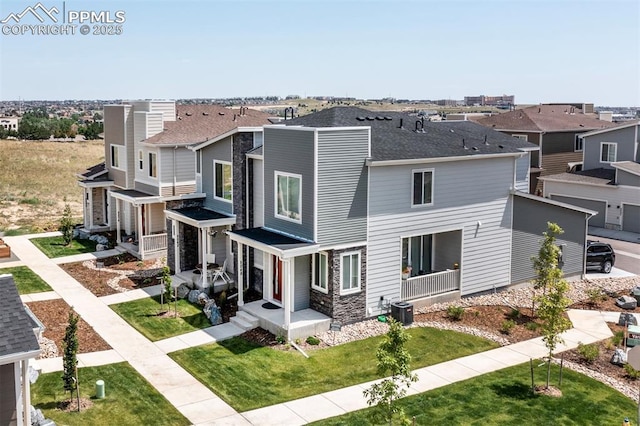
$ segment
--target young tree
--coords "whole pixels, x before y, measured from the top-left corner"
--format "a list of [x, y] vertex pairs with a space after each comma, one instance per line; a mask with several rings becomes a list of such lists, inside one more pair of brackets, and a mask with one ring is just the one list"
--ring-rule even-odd
[[544, 234], [545, 238], [541, 245], [538, 258], [534, 259], [534, 267], [537, 273], [536, 285], [543, 289], [543, 294], [535, 298], [538, 303], [538, 316], [542, 322], [541, 330], [546, 347], [549, 351], [547, 363], [547, 376], [546, 387], [549, 389], [551, 362], [552, 355], [558, 344], [563, 343], [561, 333], [571, 328], [571, 322], [563, 315], [571, 301], [566, 295], [569, 290], [569, 285], [563, 277], [563, 272], [558, 266], [560, 250], [555, 244], [555, 236], [564, 232], [557, 224], [549, 222], [547, 230]]
[[[69, 314], [68, 324], [66, 328], [63, 340], [63, 348], [64, 352], [63, 357], [63, 374], [62, 379], [64, 383], [64, 389], [70, 392], [70, 398], [73, 398], [73, 392], [78, 391], [77, 370], [77, 352], [78, 348], [77, 331], [77, 324], [80, 317], [71, 310]], [[78, 411], [80, 411], [80, 406], [78, 403]]]
[[172, 287], [171, 289], [172, 280], [170, 272], [170, 268], [166, 265], [162, 268], [161, 279], [164, 286], [164, 289], [161, 295], [161, 305], [163, 310], [164, 304], [164, 300], [166, 299], [168, 306], [170, 302], [172, 295]]
[[65, 204], [63, 215], [60, 221], [60, 225], [59, 230], [62, 234], [63, 240], [66, 246], [70, 245], [73, 239], [73, 234], [74, 224], [71, 211], [69, 204]]
[[417, 376], [411, 372], [410, 366], [411, 356], [404, 346], [410, 338], [404, 329], [401, 323], [391, 319], [389, 330], [376, 353], [378, 373], [382, 375], [390, 374], [391, 377], [373, 385], [363, 392], [369, 406], [376, 404], [382, 411], [386, 420], [391, 424], [394, 416], [398, 416], [403, 423], [407, 421], [402, 408], [395, 403], [406, 394], [406, 389], [414, 382], [418, 380]]

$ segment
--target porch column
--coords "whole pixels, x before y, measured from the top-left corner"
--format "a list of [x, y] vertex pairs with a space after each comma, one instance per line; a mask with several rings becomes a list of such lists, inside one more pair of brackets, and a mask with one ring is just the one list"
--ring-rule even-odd
[[239, 242], [237, 247], [238, 253], [238, 264], [236, 274], [237, 274], [238, 300], [238, 306], [243, 306], [244, 304], [243, 298], [244, 280], [243, 255], [244, 249], [244, 245]]
[[174, 241], [174, 268], [175, 274], [181, 273], [180, 262], [181, 258], [181, 254], [179, 250], [179, 223], [176, 219], [172, 219], [172, 234]]
[[206, 227], [201, 229], [202, 261], [201, 259], [202, 271], [202, 281], [203, 289], [208, 286], [207, 267], [208, 239], [208, 231], [210, 228]]
[[22, 404], [24, 424], [26, 426], [31, 426], [30, 407], [31, 406], [30, 399], [30, 384], [28, 374], [29, 360], [21, 360], [22, 378]]
[[283, 290], [284, 314], [284, 328], [286, 329], [287, 337], [287, 342], [290, 338], [290, 332], [291, 310], [291, 293], [292, 295], [291, 286], [291, 259], [282, 259], [283, 267]]
[[136, 209], [136, 222], [137, 224], [136, 235], [138, 243], [138, 252], [144, 261], [145, 253], [143, 241], [143, 234], [142, 206], [137, 204]]
[[[93, 213], [93, 192], [91, 188], [85, 188], [85, 191], [87, 191], [87, 197], [85, 197], [86, 203], [87, 218], [88, 226], [88, 230], [92, 229], [94, 224]], [[85, 229], [87, 226], [87, 224], [85, 224]]]
[[122, 243], [121, 236], [121, 220], [120, 201], [116, 198], [114, 198], [116, 206], [116, 239], [118, 243]]

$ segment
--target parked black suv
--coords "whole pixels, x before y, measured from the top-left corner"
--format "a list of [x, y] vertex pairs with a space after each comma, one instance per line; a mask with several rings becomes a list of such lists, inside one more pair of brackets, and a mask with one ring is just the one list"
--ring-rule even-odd
[[604, 273], [610, 273], [612, 268], [615, 263], [615, 253], [613, 249], [609, 244], [597, 241], [587, 240], [586, 265], [586, 269], [597, 269]]

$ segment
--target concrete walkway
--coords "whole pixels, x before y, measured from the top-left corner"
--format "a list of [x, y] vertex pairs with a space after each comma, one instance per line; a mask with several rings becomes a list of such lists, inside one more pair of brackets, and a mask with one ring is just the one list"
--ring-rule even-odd
[[211, 424], [220, 419], [238, 414], [232, 408], [183, 369], [155, 345], [131, 327], [104, 303], [49, 259], [29, 241], [27, 236], [4, 238], [18, 257], [45, 281], [110, 345], [122, 360], [126, 360], [193, 424]]
[[[43, 296], [28, 295], [32, 297], [61, 297], [112, 346], [113, 350], [78, 355], [79, 366], [91, 366], [127, 361], [193, 424], [240, 425], [298, 425], [347, 413], [368, 407], [362, 392], [375, 382], [365, 383], [242, 413], [238, 413], [189, 374], [165, 354], [170, 352], [225, 339], [243, 332], [232, 324], [225, 324], [166, 339], [153, 343], [136, 331], [110, 309], [107, 305], [148, 297], [161, 291], [159, 286], [98, 298], [56, 265], [63, 261], [52, 262], [24, 237], [4, 237], [20, 259], [46, 281], [55, 291]], [[531, 358], [541, 358], [548, 353], [541, 337], [415, 370], [420, 380], [411, 386], [407, 394], [413, 395], [526, 362]], [[569, 310], [567, 314], [575, 327], [562, 334], [566, 343], [558, 347], [557, 352], [575, 348], [581, 343], [586, 344], [609, 338], [613, 335], [605, 321], [617, 321], [619, 313], [575, 310]], [[62, 358], [38, 360], [43, 372], [62, 370]], [[72, 259], [91, 259], [90, 255], [81, 255]]]

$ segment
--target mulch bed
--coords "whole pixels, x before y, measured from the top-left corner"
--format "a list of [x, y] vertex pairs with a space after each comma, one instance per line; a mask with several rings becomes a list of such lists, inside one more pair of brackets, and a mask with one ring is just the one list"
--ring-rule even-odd
[[[616, 299], [622, 294], [614, 293], [609, 293], [603, 298], [604, 300], [593, 303], [586, 301], [575, 303], [568, 308], [573, 309], [578, 309], [593, 310], [606, 311], [623, 312], [640, 313], [640, 308], [636, 308], [631, 310], [621, 308], [615, 304]], [[628, 295], [628, 293], [623, 294]]]
[[[68, 319], [70, 308], [68, 304], [62, 299], [56, 299], [52, 300], [27, 303], [28, 306], [44, 325], [45, 329], [43, 336], [54, 341], [58, 349], [58, 355], [62, 356], [63, 347], [62, 343], [66, 328], [68, 324]], [[94, 352], [112, 349], [97, 333], [94, 329], [81, 318], [78, 322], [78, 327], [77, 336], [79, 344], [78, 352], [83, 353]]]

